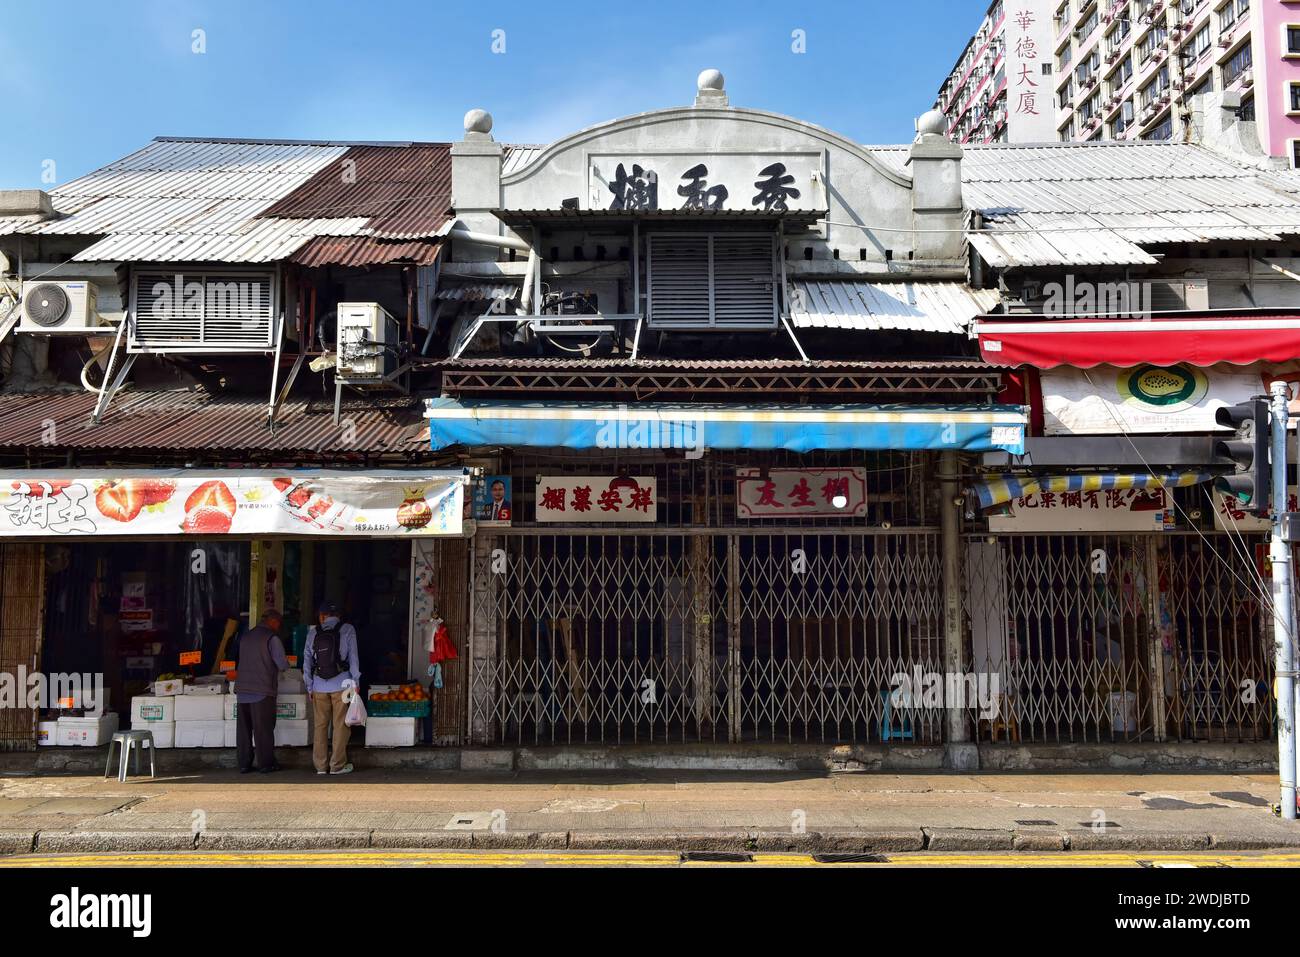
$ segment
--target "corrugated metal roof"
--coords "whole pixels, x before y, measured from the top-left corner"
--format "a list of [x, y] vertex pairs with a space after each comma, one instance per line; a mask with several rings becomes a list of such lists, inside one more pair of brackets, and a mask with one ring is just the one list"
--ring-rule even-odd
[[546, 149], [545, 145], [521, 145], [505, 145], [503, 149], [503, 155], [502, 176], [508, 176], [518, 171], [532, 162]]
[[305, 266], [315, 267], [327, 265], [350, 266], [367, 266], [391, 263], [410, 263], [429, 266], [437, 260], [442, 245], [437, 239], [422, 239], [407, 241], [378, 239], [367, 236], [349, 237], [318, 237], [309, 241], [290, 256], [290, 261]]
[[298, 220], [260, 221], [256, 217], [263, 208], [298, 188], [349, 150], [346, 144], [159, 139], [128, 156], [51, 191], [52, 206], [61, 217], [42, 222], [10, 218], [0, 222], [0, 233], [104, 236], [75, 257], [78, 261], [177, 261], [181, 260], [267, 262], [282, 259], [314, 235], [355, 235], [371, 217], [350, 217], [335, 211]]
[[[422, 400], [405, 396], [389, 400], [374, 397], [345, 403], [342, 417], [351, 423], [347, 442], [333, 420], [332, 399], [290, 399], [281, 405], [274, 434], [266, 426], [267, 402], [264, 396], [213, 396], [200, 392], [126, 392], [116, 397], [98, 427], [88, 423], [97, 398], [95, 393], [83, 392], [0, 393], [0, 447], [40, 446], [57, 449], [225, 452], [372, 454], [423, 451], [427, 436]], [[50, 422], [59, 441], [52, 447], [41, 439], [50, 433]]]
[[973, 289], [959, 282], [908, 282], [874, 283], [855, 281], [819, 281], [797, 280], [792, 283], [791, 316], [797, 328], [836, 328], [860, 330], [901, 330], [961, 334], [967, 333], [971, 320], [988, 312], [1001, 299], [997, 290]]
[[[1106, 142], [1082, 144], [986, 144], [965, 146], [962, 165], [963, 195], [967, 206], [984, 214], [986, 230], [971, 236], [971, 241], [992, 266], [1025, 266], [1116, 264], [1149, 264], [1156, 261], [1140, 246], [1167, 243], [1203, 243], [1218, 240], [1276, 241], [1283, 235], [1300, 235], [1300, 172], [1276, 169], [1269, 161], [1235, 158], [1197, 144], [1160, 142]], [[909, 147], [867, 147], [890, 167], [905, 173]]]
[[421, 143], [402, 146], [376, 146], [354, 147], [260, 214], [266, 217], [302, 218], [317, 215], [369, 216], [369, 235], [387, 239], [410, 239], [432, 237], [451, 217], [451, 160], [449, 143]]

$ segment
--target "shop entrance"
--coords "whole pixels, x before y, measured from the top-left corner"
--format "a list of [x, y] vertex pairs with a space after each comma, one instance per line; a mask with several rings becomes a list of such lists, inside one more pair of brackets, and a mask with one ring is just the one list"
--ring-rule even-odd
[[894, 741], [929, 744], [942, 739], [942, 709], [918, 707], [903, 715], [892, 710], [889, 696], [896, 674], [939, 668], [942, 609], [938, 533], [825, 529], [810, 533], [631, 532], [612, 534], [502, 534], [497, 566], [475, 569], [493, 593], [488, 612], [496, 621], [496, 659], [474, 662], [473, 722], [504, 743], [616, 743], [646, 741]]
[[[48, 673], [103, 673], [110, 711], [126, 714], [131, 697], [147, 694], [150, 684], [161, 675], [183, 672], [198, 675], [218, 673], [221, 661], [235, 658], [236, 638], [263, 609], [276, 604], [285, 614], [283, 634], [287, 653], [301, 657], [307, 628], [316, 622], [317, 605], [326, 597], [338, 604], [343, 618], [357, 629], [363, 684], [401, 682], [407, 678], [411, 545], [402, 540], [328, 541], [277, 541], [265, 542], [184, 541], [137, 543], [83, 542], [3, 547], [45, 555], [37, 570], [44, 573], [44, 609], [34, 619], [43, 622], [40, 667]], [[33, 614], [16, 579], [13, 589], [6, 589], [5, 620]], [[32, 669], [31, 652], [5, 635], [3, 667], [10, 671], [9, 658]], [[200, 651], [199, 664], [180, 667], [181, 653]], [[6, 574], [17, 576], [20, 565], [14, 561]]]
[[411, 545], [405, 540], [326, 541], [320, 540], [294, 540], [256, 544], [254, 566], [259, 587], [260, 609], [276, 604], [284, 614], [285, 651], [301, 660], [308, 628], [316, 623], [320, 602], [330, 600], [340, 608], [342, 620], [356, 627], [363, 686], [402, 683], [408, 676], [408, 647], [410, 624], [410, 589]]
[[981, 740], [1041, 742], [1103, 742], [1165, 740], [1263, 741], [1273, 736], [1271, 639], [1265, 633], [1261, 608], [1266, 598], [1262, 538], [1235, 539], [1226, 534], [1166, 532], [1160, 535], [1026, 534], [968, 541], [966, 610], [972, 634], [974, 668], [1000, 676], [999, 714], [978, 722]]

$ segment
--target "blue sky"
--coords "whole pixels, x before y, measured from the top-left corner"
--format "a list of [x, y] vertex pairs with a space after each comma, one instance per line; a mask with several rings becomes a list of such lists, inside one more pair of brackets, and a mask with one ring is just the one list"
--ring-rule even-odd
[[[40, 187], [48, 159], [59, 184], [135, 150], [157, 135], [386, 140], [459, 139], [464, 111], [481, 106], [495, 115], [495, 138], [507, 142], [544, 142], [607, 118], [692, 102], [698, 70], [712, 66], [724, 71], [732, 104], [790, 114], [832, 128], [864, 143], [908, 142], [914, 117], [928, 108], [940, 83], [984, 13], [983, 0], [768, 2], [649, 0], [595, 3], [434, 0], [275, 0], [120, 0], [6, 0], [0, 37], [0, 84], [10, 105], [7, 146], [0, 154], [0, 188]], [[806, 53], [792, 53], [794, 30], [805, 30]], [[495, 30], [504, 31], [505, 53], [492, 52]], [[198, 29], [207, 51], [194, 53]]]

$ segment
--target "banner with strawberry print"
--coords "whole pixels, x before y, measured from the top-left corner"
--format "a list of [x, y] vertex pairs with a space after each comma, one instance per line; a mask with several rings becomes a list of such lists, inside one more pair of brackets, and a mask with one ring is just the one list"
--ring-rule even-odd
[[362, 473], [337, 471], [145, 470], [113, 473], [90, 470], [0, 472], [0, 537], [148, 536], [153, 537], [261, 536], [266, 535], [392, 537], [461, 535], [465, 476], [460, 472], [412, 472], [385, 470]]

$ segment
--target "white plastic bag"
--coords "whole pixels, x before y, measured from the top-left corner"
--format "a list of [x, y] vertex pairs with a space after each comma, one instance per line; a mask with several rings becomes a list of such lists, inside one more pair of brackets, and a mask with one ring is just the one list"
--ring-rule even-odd
[[367, 714], [362, 697], [359, 693], [353, 695], [345, 717], [345, 724], [350, 727], [357, 727], [365, 725], [367, 720]]

